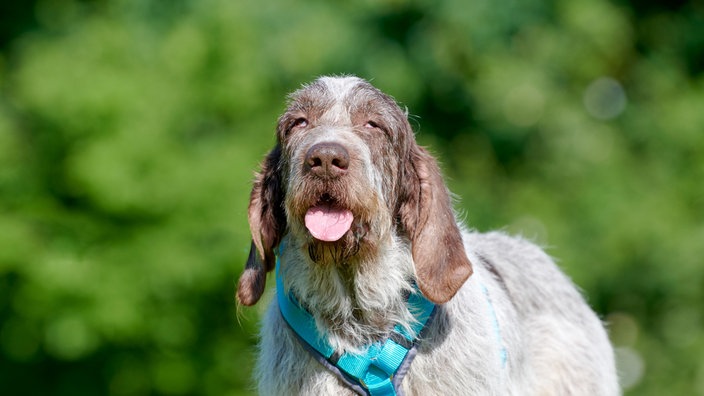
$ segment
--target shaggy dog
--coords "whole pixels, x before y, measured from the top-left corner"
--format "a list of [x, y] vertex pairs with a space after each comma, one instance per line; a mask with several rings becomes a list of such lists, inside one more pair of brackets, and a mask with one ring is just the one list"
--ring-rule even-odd
[[[277, 266], [277, 294], [263, 319], [259, 357], [255, 370], [261, 395], [342, 395], [353, 394], [460, 395], [619, 395], [612, 348], [602, 325], [571, 282], [542, 250], [527, 241], [497, 233], [481, 234], [464, 230], [453, 213], [450, 196], [435, 160], [416, 142], [406, 114], [393, 99], [357, 77], [323, 77], [291, 94], [288, 108], [278, 121], [277, 144], [267, 156], [254, 183], [249, 208], [249, 220], [253, 241], [246, 268], [239, 281], [237, 296], [240, 305], [254, 305], [264, 293], [266, 274]], [[401, 353], [391, 365], [385, 355], [392, 349]], [[361, 369], [344, 363], [359, 360]], [[376, 386], [387, 386], [382, 394]]]

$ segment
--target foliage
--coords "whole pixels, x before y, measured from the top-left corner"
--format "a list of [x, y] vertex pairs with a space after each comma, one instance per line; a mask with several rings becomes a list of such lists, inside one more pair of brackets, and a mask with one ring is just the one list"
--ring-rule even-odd
[[704, 181], [704, 9], [700, 3], [610, 2], [606, 0], [467, 2], [448, 0], [330, 2], [191, 0], [42, 0], [29, 16], [26, 2], [16, 6], [17, 19], [0, 31], [0, 302], [0, 380], [8, 394], [109, 395], [249, 394], [258, 310], [237, 310], [232, 293], [249, 246], [246, 210], [252, 172], [273, 142], [273, 129], [287, 92], [321, 74], [356, 74], [369, 79], [409, 108], [420, 140], [438, 154], [469, 225], [481, 230], [504, 228], [541, 242], [583, 289], [593, 307], [608, 321], [628, 395], [704, 394], [703, 332]]

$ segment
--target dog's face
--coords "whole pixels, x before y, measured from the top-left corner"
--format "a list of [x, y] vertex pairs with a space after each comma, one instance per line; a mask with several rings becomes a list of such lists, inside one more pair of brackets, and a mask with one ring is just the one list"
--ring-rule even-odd
[[407, 156], [409, 151], [407, 140], [413, 136], [404, 114], [392, 100], [365, 81], [355, 78], [323, 78], [293, 94], [290, 105], [279, 121], [277, 135], [282, 151], [285, 191], [284, 205], [289, 232], [301, 241], [312, 261], [324, 265], [348, 265], [352, 262], [371, 258], [392, 236], [394, 216], [397, 212], [399, 185], [402, 179], [399, 159]]
[[265, 273], [274, 267], [274, 251], [284, 235], [289, 234], [313, 265], [352, 266], [359, 262], [373, 262], [381, 249], [388, 248], [395, 238], [409, 242], [413, 256], [418, 284], [427, 297], [437, 302], [447, 301], [471, 273], [451, 207], [449, 196], [434, 159], [416, 143], [406, 115], [392, 99], [365, 81], [354, 77], [323, 77], [293, 93], [288, 107], [278, 122], [276, 147], [269, 153], [255, 182], [250, 201], [249, 218], [253, 241], [246, 270], [239, 282], [238, 299], [244, 305], [254, 304], [263, 293]]

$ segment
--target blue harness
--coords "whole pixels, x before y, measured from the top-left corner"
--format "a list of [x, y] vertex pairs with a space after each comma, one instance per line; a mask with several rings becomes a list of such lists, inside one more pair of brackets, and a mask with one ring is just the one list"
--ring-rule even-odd
[[[400, 325], [396, 325], [385, 341], [373, 343], [362, 348], [362, 352], [358, 354], [337, 352], [329, 343], [325, 334], [320, 334], [316, 327], [314, 317], [302, 307], [293, 294], [285, 292], [279, 254], [276, 263], [276, 278], [277, 300], [281, 314], [304, 348], [320, 363], [335, 374], [352, 389], [361, 395], [370, 396], [402, 396], [401, 382], [416, 354], [416, 347], [421, 334], [435, 311], [436, 305], [424, 297], [414, 283], [415, 292], [409, 295], [407, 302], [408, 308], [415, 320], [411, 327], [410, 332]], [[491, 300], [488, 288], [482, 283], [481, 287], [486, 300], [499, 350], [499, 355], [502, 369], [506, 367], [508, 358], [507, 350], [503, 342], [497, 315]]]
[[435, 310], [435, 304], [425, 298], [418, 289], [408, 297], [408, 307], [415, 319], [410, 332], [397, 324], [386, 340], [365, 346], [359, 354], [337, 352], [329, 343], [324, 334], [320, 334], [317, 330], [314, 317], [301, 306], [293, 294], [285, 292], [280, 266], [280, 259], [277, 257], [276, 276], [277, 299], [282, 316], [304, 346], [312, 356], [327, 368], [337, 374], [339, 378], [359, 394], [371, 396], [385, 396], [402, 395], [401, 382], [416, 354], [416, 344], [423, 329]]

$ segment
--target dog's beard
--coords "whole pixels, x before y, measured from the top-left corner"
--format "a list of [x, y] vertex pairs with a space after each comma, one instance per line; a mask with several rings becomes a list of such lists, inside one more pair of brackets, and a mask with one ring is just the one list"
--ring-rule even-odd
[[349, 260], [354, 254], [353, 252], [354, 248], [350, 248], [346, 246], [341, 247], [339, 244], [333, 243], [313, 242], [308, 245], [308, 253], [311, 260], [317, 264], [321, 264], [325, 265], [330, 264], [342, 264], [348, 262]]

